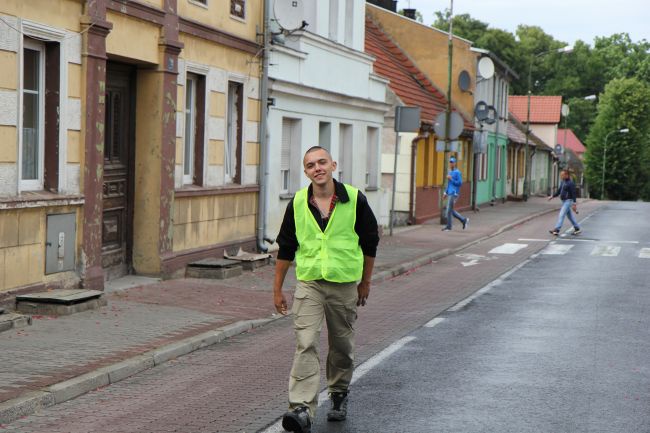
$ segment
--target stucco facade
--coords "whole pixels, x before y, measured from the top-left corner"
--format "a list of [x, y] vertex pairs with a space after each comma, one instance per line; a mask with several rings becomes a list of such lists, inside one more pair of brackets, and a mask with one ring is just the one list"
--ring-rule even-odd
[[387, 81], [372, 73], [373, 58], [363, 52], [365, 11], [363, 0], [347, 1], [329, 0], [303, 3], [307, 28], [276, 39], [272, 45], [269, 71], [271, 104], [268, 114], [268, 140], [269, 164], [267, 232], [272, 238], [277, 235], [287, 204], [297, 190], [308, 185], [308, 179], [303, 175], [302, 158], [308, 148], [318, 145], [328, 148], [338, 165], [336, 178], [359, 188], [366, 195], [374, 212], [381, 215], [380, 174], [380, 143], [384, 114], [389, 108], [385, 102]]
[[[0, 67], [9, 73], [0, 77], [0, 137], [0, 298], [38, 289], [79, 286], [102, 289], [105, 279], [129, 273], [169, 276], [183, 271], [188, 261], [222, 254], [225, 248], [254, 244], [257, 206], [259, 151], [259, 45], [256, 34], [262, 23], [262, 0], [237, 1], [243, 8], [231, 8], [230, 2], [187, 0], [143, 0], [130, 2], [53, 0], [8, 0], [0, 4]], [[74, 219], [75, 244], [65, 252], [74, 256], [72, 270], [48, 272], [45, 257], [50, 243], [46, 238], [50, 215], [69, 215]], [[42, 117], [23, 117], [33, 99]], [[41, 153], [32, 151], [31, 142], [40, 144]], [[42, 77], [36, 86], [31, 74]]]

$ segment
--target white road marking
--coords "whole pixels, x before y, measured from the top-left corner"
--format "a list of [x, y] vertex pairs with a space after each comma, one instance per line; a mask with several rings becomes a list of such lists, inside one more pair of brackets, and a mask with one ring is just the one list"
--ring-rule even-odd
[[557, 240], [560, 240], [565, 241], [584, 242], [596, 242], [596, 240], [594, 239], [580, 239], [573, 237], [569, 238], [561, 238]]
[[435, 318], [425, 324], [424, 327], [431, 328], [445, 321], [445, 318]]
[[639, 254], [639, 258], [650, 258], [650, 248], [642, 248]]
[[[357, 367], [354, 371], [351, 383], [352, 385], [354, 383], [394, 353], [401, 349], [406, 344], [417, 339], [413, 336], [407, 336], [396, 341], [386, 348]], [[262, 433], [280, 433], [285, 432], [281, 424], [282, 422], [280, 418], [273, 424], [263, 431]], [[327, 389], [320, 393], [318, 397], [319, 401], [319, 407], [326, 403], [328, 400], [328, 394]]]
[[563, 255], [567, 253], [574, 245], [566, 244], [549, 244], [545, 249], [541, 251], [541, 254], [546, 255]]
[[494, 287], [499, 285], [507, 278], [515, 272], [531, 261], [528, 259], [514, 267], [500, 276], [500, 277], [493, 281], [489, 283], [485, 286], [473, 294], [449, 308], [448, 307], [447, 311], [452, 312], [458, 311], [463, 308], [474, 300], [490, 290]]
[[471, 266], [478, 264], [481, 260], [492, 260], [493, 258], [482, 255], [470, 253], [462, 253], [460, 254], [456, 254], [457, 257], [470, 259], [468, 261], [462, 262], [461, 263], [464, 267]]
[[513, 254], [517, 252], [522, 249], [526, 248], [528, 245], [526, 244], [506, 243], [498, 247], [496, 247], [489, 251], [489, 254]]
[[613, 257], [617, 256], [620, 252], [621, 248], [620, 246], [604, 245], [598, 245], [591, 251], [591, 256], [598, 256]]
[[477, 264], [480, 262], [476, 259], [473, 259], [467, 262], [461, 262], [461, 264], [465, 267], [472, 266]]
[[542, 239], [528, 238], [521, 238], [517, 239], [520, 241], [531, 242], [547, 242], [550, 240], [546, 239]]

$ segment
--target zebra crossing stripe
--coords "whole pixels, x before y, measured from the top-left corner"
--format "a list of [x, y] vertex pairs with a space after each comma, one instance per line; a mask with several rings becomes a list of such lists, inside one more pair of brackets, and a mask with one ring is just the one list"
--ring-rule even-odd
[[525, 248], [529, 245], [526, 244], [506, 243], [502, 245], [494, 248], [487, 253], [489, 254], [513, 254], [524, 248]]
[[591, 251], [591, 256], [600, 256], [613, 257], [617, 256], [620, 252], [621, 248], [620, 246], [602, 245], [598, 245]]
[[642, 248], [639, 254], [639, 258], [650, 258], [650, 248]]
[[575, 245], [567, 244], [549, 244], [545, 249], [541, 251], [541, 254], [548, 255], [563, 255], [567, 253]]

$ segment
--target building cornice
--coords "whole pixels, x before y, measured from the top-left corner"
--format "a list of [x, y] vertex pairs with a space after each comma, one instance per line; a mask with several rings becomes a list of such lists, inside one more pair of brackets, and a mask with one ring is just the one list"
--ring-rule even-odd
[[327, 90], [315, 88], [278, 79], [272, 79], [270, 87], [271, 93], [283, 94], [321, 101], [325, 101], [354, 107], [368, 109], [378, 111], [384, 113], [390, 109], [391, 105], [384, 102], [359, 97], [351, 96]]

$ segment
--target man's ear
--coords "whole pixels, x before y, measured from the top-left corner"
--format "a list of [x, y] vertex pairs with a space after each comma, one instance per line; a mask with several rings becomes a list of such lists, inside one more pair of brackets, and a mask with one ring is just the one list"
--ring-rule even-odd
[[335, 171], [337, 167], [337, 165], [336, 161], [332, 161], [332, 170]]

